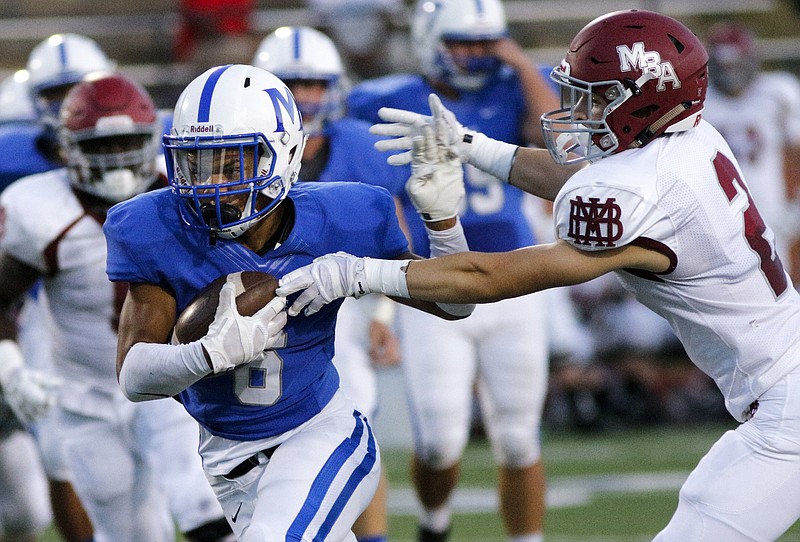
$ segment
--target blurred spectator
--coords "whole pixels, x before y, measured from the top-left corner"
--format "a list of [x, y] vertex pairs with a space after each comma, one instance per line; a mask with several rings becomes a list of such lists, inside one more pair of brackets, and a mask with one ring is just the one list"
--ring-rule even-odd
[[251, 20], [255, 7], [255, 0], [179, 0], [178, 8], [180, 20], [173, 47], [173, 57], [175, 61], [195, 63], [197, 73], [217, 65], [235, 63], [248, 64], [252, 52], [257, 44], [257, 39], [248, 35], [251, 28]]
[[547, 418], [551, 425], [572, 427], [583, 430], [598, 430], [619, 425], [645, 425], [667, 422], [687, 423], [723, 419], [727, 416], [723, 402], [715, 390], [713, 381], [692, 365], [666, 320], [651, 311], [634, 299], [614, 276], [606, 275], [568, 289], [582, 329], [575, 338], [590, 352], [554, 368], [549, 392]]
[[703, 116], [725, 137], [740, 166], [749, 191], [761, 217], [775, 234], [775, 239], [769, 239], [796, 286], [800, 281], [800, 262], [792, 261], [790, 247], [800, 240], [800, 112], [800, 81], [789, 72], [762, 71], [761, 59], [752, 31], [744, 25], [728, 22], [719, 22], [709, 30], [707, 44], [709, 55], [709, 85]]
[[414, 67], [407, 32], [403, 26], [406, 16], [402, 0], [309, 0], [309, 6], [320, 18], [320, 23], [323, 28], [332, 38], [347, 61], [350, 72], [356, 80], [371, 78], [401, 71], [411, 71]]

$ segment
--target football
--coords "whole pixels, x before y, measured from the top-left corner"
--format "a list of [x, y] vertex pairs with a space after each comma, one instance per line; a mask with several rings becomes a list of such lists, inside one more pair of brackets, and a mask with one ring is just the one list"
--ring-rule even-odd
[[[173, 342], [180, 344], [186, 344], [197, 340], [205, 336], [211, 323], [213, 322], [218, 304], [220, 291], [225, 282], [228, 275], [223, 275], [212, 282], [193, 299], [179, 315], [174, 328]], [[275, 297], [275, 291], [278, 286], [278, 279], [269, 273], [257, 271], [243, 271], [232, 274], [237, 282], [237, 292], [236, 303], [239, 313], [244, 316], [252, 316]]]

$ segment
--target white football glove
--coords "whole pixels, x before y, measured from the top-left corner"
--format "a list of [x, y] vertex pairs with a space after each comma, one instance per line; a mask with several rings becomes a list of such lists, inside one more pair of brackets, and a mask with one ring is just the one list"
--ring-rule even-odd
[[297, 316], [302, 310], [306, 316], [311, 316], [331, 301], [344, 297], [358, 298], [369, 293], [383, 293], [390, 296], [409, 297], [405, 274], [405, 270], [409, 260], [384, 260], [365, 257], [357, 257], [344, 252], [338, 252], [316, 258], [312, 263], [288, 273], [281, 278], [275, 294], [285, 297], [304, 289], [288, 310], [289, 316]]
[[445, 145], [462, 163], [469, 163], [507, 183], [517, 146], [492, 139], [480, 132], [470, 130], [461, 125], [453, 113], [446, 108], [436, 94], [430, 93], [429, 98], [429, 106], [433, 115], [427, 116], [403, 110], [388, 108], [381, 108], [378, 113], [381, 119], [390, 124], [375, 124], [369, 129], [374, 134], [394, 137], [394, 139], [379, 140], [375, 144], [376, 149], [383, 151], [401, 150], [406, 152], [389, 156], [386, 161], [391, 165], [404, 165], [412, 162], [412, 150], [414, 137], [419, 135], [423, 126], [432, 124], [436, 133], [436, 139], [441, 145]]
[[56, 404], [59, 390], [63, 383], [61, 378], [25, 366], [18, 345], [10, 340], [0, 341], [0, 383], [4, 399], [19, 420], [26, 425], [30, 424], [47, 413]]
[[287, 319], [285, 298], [277, 296], [251, 317], [239, 315], [236, 305], [236, 296], [242, 292], [237, 290], [236, 284], [231, 275], [222, 288], [219, 295], [219, 301], [214, 320], [211, 324], [207, 333], [200, 341], [210, 357], [214, 374], [221, 373], [263, 357], [265, 351], [284, 347], [286, 343], [286, 333], [284, 329]]
[[[405, 188], [412, 202], [423, 221], [432, 222], [456, 217], [465, 197], [465, 188], [463, 178], [463, 167], [459, 159], [445, 142], [438, 140], [433, 126], [427, 125], [422, 128], [422, 134], [412, 137], [412, 152], [411, 175], [406, 184]], [[443, 121], [434, 119], [435, 124]]]
[[392, 165], [404, 165], [412, 162], [413, 139], [420, 134], [424, 126], [433, 126], [436, 132], [437, 141], [448, 147], [450, 152], [463, 162], [468, 162], [471, 153], [476, 132], [466, 129], [459, 123], [454, 114], [447, 109], [436, 94], [430, 93], [428, 102], [432, 115], [428, 116], [409, 111], [391, 108], [381, 108], [378, 112], [379, 117], [388, 124], [375, 124], [369, 129], [373, 134], [393, 137], [394, 139], [379, 140], [375, 144], [376, 149], [383, 151], [401, 150], [406, 152], [389, 156], [386, 162]]
[[318, 257], [312, 263], [284, 275], [279, 281], [279, 287], [275, 292], [280, 296], [287, 296], [300, 290], [304, 290], [289, 308], [287, 313], [291, 316], [295, 316], [305, 309], [304, 314], [309, 316], [317, 312], [325, 305], [336, 299], [344, 297], [351, 297], [358, 298], [368, 293], [365, 289], [366, 279], [364, 268], [364, 259], [341, 251], [336, 253]]

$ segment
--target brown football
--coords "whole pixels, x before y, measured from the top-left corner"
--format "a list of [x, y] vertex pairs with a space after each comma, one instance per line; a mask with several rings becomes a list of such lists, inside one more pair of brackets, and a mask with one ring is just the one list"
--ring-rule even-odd
[[[223, 275], [212, 282], [193, 299], [179, 315], [175, 325], [173, 341], [182, 344], [193, 342], [205, 336], [211, 323], [214, 319], [219, 300], [219, 293], [226, 280], [227, 275]], [[244, 316], [251, 316], [264, 306], [275, 297], [275, 291], [278, 286], [278, 279], [269, 273], [257, 271], [244, 271], [231, 274], [241, 282], [237, 287], [239, 293], [236, 298], [236, 303], [239, 313]]]

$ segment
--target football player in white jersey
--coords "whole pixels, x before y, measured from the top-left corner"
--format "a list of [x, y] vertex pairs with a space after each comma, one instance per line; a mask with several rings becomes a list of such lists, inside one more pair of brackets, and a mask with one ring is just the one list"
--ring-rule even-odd
[[[40, 405], [46, 410], [50, 399], [50, 390], [58, 387], [56, 382], [45, 374], [38, 378], [35, 371], [17, 375], [0, 365], [0, 539], [4, 542], [26, 542], [36, 540], [37, 535], [51, 522], [52, 516], [47, 494], [47, 483], [33, 437], [25, 429], [22, 422], [28, 422], [26, 414], [36, 411]], [[30, 122], [34, 113], [27, 86], [27, 72], [19, 70], [0, 83], [0, 127]], [[17, 393], [19, 400], [5, 401], [5, 395]], [[20, 314], [20, 321], [26, 318], [26, 314]], [[13, 381], [22, 385], [13, 386]], [[39, 387], [40, 383], [47, 387]], [[26, 381], [26, 377], [33, 377]]]
[[[101, 226], [110, 205], [165, 182], [158, 175], [161, 123], [151, 98], [143, 88], [121, 75], [96, 75], [72, 86], [62, 103], [58, 125], [59, 147], [67, 167], [19, 179], [0, 195], [3, 227], [0, 237], [0, 282], [5, 285], [0, 296], [0, 369], [10, 377], [1, 380], [14, 384], [30, 374], [38, 376], [31, 381], [42, 386], [42, 372], [29, 370], [15, 338], [13, 306], [35, 281], [42, 279], [52, 360], [48, 376], [63, 383], [54, 401], [52, 395], [27, 417], [34, 418], [55, 402], [47, 429], [49, 445], [54, 446], [94, 526], [95, 541], [164, 541], [174, 539], [174, 520], [190, 541], [222, 540], [233, 536], [197, 459], [198, 427], [174, 400], [133, 406], [121, 393], [115, 379], [116, 325], [125, 289], [113, 286], [105, 276], [105, 241]], [[31, 406], [30, 396], [16, 405]]]
[[796, 283], [800, 282], [800, 269], [792, 269], [789, 247], [796, 241], [800, 232], [800, 215], [798, 187], [800, 182], [800, 82], [792, 73], [781, 71], [761, 71], [761, 64], [754, 37], [750, 29], [740, 24], [722, 22], [711, 26], [706, 42], [709, 55], [709, 85], [704, 116], [723, 136], [730, 146], [748, 183], [751, 194], [767, 224], [776, 233], [776, 250]]
[[[800, 517], [800, 299], [774, 250], [774, 235], [762, 219], [731, 149], [713, 126], [702, 119], [708, 74], [708, 55], [702, 43], [686, 26], [667, 16], [643, 10], [613, 12], [592, 21], [575, 36], [563, 61], [551, 74], [562, 89], [562, 108], [542, 117], [548, 151], [516, 147], [464, 129], [434, 95], [431, 104], [439, 143], [464, 160], [536, 195], [553, 199], [557, 240], [553, 243], [497, 254], [471, 252], [418, 262], [388, 262], [331, 254], [283, 278], [279, 295], [305, 290], [289, 309], [290, 318], [299, 311], [314, 312], [324, 301], [353, 293], [377, 292], [442, 302], [491, 302], [553, 287], [580, 283], [613, 271], [638, 300], [668, 320], [692, 361], [715, 381], [724, 397], [727, 410], [741, 425], [723, 434], [693, 471], [680, 490], [678, 508], [667, 526], [654, 538], [658, 542], [775, 540]], [[431, 119], [406, 111], [384, 111], [384, 118], [394, 123], [376, 128], [381, 134], [401, 136], [381, 146], [403, 150], [425, 144], [414, 132]], [[409, 159], [403, 153], [392, 161]]]

